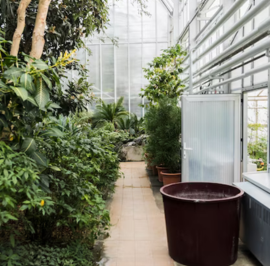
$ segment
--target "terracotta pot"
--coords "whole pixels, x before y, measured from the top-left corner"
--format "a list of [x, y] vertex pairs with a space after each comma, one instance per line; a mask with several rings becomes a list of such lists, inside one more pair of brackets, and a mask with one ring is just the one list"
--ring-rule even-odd
[[169, 173], [165, 170], [166, 171], [162, 171], [161, 173], [163, 180], [164, 187], [166, 185], [167, 185], [175, 183], [177, 183], [181, 182], [181, 173]]
[[160, 182], [163, 182], [162, 178], [161, 171], [166, 170], [168, 170], [168, 167], [162, 166], [156, 166], [158, 173], [158, 177]]
[[152, 171], [154, 176], [157, 176], [158, 174], [158, 172], [156, 166], [152, 166]]

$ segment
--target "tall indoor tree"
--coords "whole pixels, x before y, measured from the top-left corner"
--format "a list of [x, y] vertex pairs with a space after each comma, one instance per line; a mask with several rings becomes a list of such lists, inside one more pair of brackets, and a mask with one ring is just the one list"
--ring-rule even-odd
[[[0, 0], [0, 27], [5, 33], [5, 38], [10, 41], [14, 40], [11, 51], [12, 55], [16, 56], [18, 51], [37, 56], [37, 52], [36, 47], [42, 47], [42, 38], [39, 39], [39, 43], [32, 49], [33, 42], [32, 38], [36, 29], [43, 30], [40, 28], [36, 28], [36, 22], [42, 22], [38, 19], [37, 12], [40, 6], [45, 11], [49, 6], [46, 22], [47, 26], [45, 30], [43, 38], [45, 39], [44, 50], [41, 58], [47, 59], [53, 55], [56, 59], [60, 54], [60, 52], [66, 51], [70, 52], [77, 48], [84, 47], [84, 39], [95, 34], [105, 33], [109, 22], [109, 0], [55, 0]], [[148, 0], [132, 0], [131, 3], [137, 5], [139, 14], [149, 15], [147, 8], [147, 4]], [[43, 26], [46, 24], [38, 24]]]
[[[45, 41], [44, 36], [45, 32], [46, 22], [48, 12], [51, 0], [40, 0], [38, 3], [37, 13], [32, 37], [32, 44], [31, 49], [30, 56], [37, 59], [41, 58], [43, 52]], [[25, 28], [25, 24], [26, 10], [32, 0], [21, 0], [18, 7], [17, 12], [17, 26], [15, 31], [13, 35], [13, 42], [11, 48], [10, 54], [17, 57], [19, 50], [22, 36]]]
[[26, 10], [29, 5], [31, 1], [32, 0], [21, 0], [17, 12], [17, 27], [13, 35], [13, 40], [10, 53], [13, 56], [17, 56], [19, 51], [20, 44], [22, 36], [25, 26], [25, 22]]
[[[13, 45], [11, 54], [16, 56], [18, 50], [27, 54], [39, 56], [44, 38], [45, 39], [44, 50], [42, 58], [46, 59], [52, 56], [56, 58], [59, 56], [61, 51], [70, 51], [83, 46], [83, 38], [106, 30], [106, 26], [109, 21], [109, 6], [107, 0], [100, 1], [96, 0], [16, 0], [1, 0], [0, 11], [0, 27], [5, 33], [5, 39], [16, 41]], [[45, 29], [45, 20], [47, 26]]]

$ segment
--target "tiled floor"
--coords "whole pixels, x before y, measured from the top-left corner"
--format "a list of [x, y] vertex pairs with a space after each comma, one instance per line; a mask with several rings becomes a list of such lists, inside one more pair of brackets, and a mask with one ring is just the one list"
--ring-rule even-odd
[[[160, 184], [155, 177], [147, 175], [151, 172], [146, 171], [144, 162], [133, 162], [129, 163], [122, 163], [121, 167], [125, 177], [117, 181], [115, 193], [110, 204], [111, 221], [112, 225], [109, 238], [104, 241], [104, 251], [103, 258], [99, 265], [106, 266], [174, 266], [181, 265], [172, 261], [168, 254], [165, 224], [164, 214], [163, 209], [162, 198], [159, 192]], [[242, 245], [240, 247], [239, 258], [235, 266], [259, 266], [260, 264], [256, 262], [254, 258], [248, 253]]]

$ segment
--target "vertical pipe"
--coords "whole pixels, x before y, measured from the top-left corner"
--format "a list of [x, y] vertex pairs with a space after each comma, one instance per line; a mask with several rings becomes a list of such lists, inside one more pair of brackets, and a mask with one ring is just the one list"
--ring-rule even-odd
[[[268, 125], [267, 130], [268, 130], [267, 147], [267, 170], [269, 174], [270, 172], [270, 68], [268, 71], [268, 102]], [[268, 50], [268, 62], [270, 62], [270, 54], [269, 56], [270, 50]], [[270, 7], [268, 7], [268, 12], [270, 17]]]
[[[114, 101], [116, 104], [117, 98], [117, 64], [116, 51], [116, 47], [113, 43], [113, 52], [114, 68], [114, 72], [113, 70], [114, 76]], [[113, 0], [113, 38], [115, 38], [115, 0]]]
[[[192, 51], [191, 47], [194, 47], [195, 42], [195, 38], [197, 34], [197, 20], [195, 19], [190, 23], [189, 28], [189, 63], [190, 61], [189, 74], [190, 78], [189, 79], [189, 93], [192, 94], [193, 94], [193, 71], [194, 71], [193, 67], [195, 66], [193, 63], [193, 53], [196, 53]], [[192, 18], [195, 14], [196, 13], [197, 1], [195, 0], [190, 0], [190, 1], [186, 3], [190, 6], [189, 7], [187, 10], [189, 10], [189, 18]]]
[[[255, 116], [255, 123], [257, 126], [258, 122], [258, 100], [255, 100], [255, 113], [256, 111]], [[256, 130], [256, 144], [258, 141], [258, 127]]]
[[180, 1], [178, 0], [174, 0], [174, 9], [172, 21], [173, 32], [172, 35], [173, 36], [172, 39], [172, 43], [171, 43], [172, 45], [176, 44], [179, 36], [179, 21], [180, 23], [179, 14], [179, 9]]
[[[144, 50], [143, 41], [144, 37], [143, 30], [144, 29], [143, 26], [143, 14], [141, 14], [141, 87], [142, 89], [144, 85], [143, 80], [144, 80], [143, 71], [143, 54]], [[142, 107], [142, 114], [143, 118], [145, 114], [145, 109], [146, 108]], [[144, 99], [145, 98], [142, 98], [142, 102], [143, 106], [145, 102]]]
[[243, 172], [245, 172], [247, 171], [247, 167], [248, 161], [247, 162], [248, 154], [248, 149], [247, 151], [248, 143], [248, 93], [243, 93], [243, 113], [242, 117], [243, 125], [243, 162]]
[[[225, 14], [229, 11], [231, 7], [234, 3], [234, 0], [222, 0], [223, 7], [224, 13]], [[226, 25], [226, 27], [231, 28], [236, 21], [234, 16], [232, 16], [227, 20]], [[230, 84], [225, 84], [227, 85], [223, 85], [223, 90], [225, 94], [230, 92]], [[230, 46], [230, 40], [226, 40], [228, 41], [223, 42], [223, 50]], [[224, 79], [229, 79], [231, 76], [231, 74], [229, 73], [225, 75], [224, 74]], [[224, 24], [222, 25], [223, 29], [223, 33], [224, 31]]]
[[157, 36], [158, 34], [158, 30], [157, 23], [158, 25], [157, 16], [157, 1], [159, 0], [155, 0], [155, 55], [158, 56], [158, 47], [157, 49], [158, 44], [157, 46], [158, 40]]
[[114, 63], [114, 101], [116, 104], [117, 100], [117, 68], [116, 59], [117, 61], [116, 54], [116, 49], [115, 45], [113, 45], [113, 49]]
[[[267, 149], [267, 156], [268, 160], [267, 167], [269, 174], [270, 172], [270, 68], [268, 71], [268, 131], [267, 146], [268, 146]], [[270, 57], [268, 61], [270, 62]]]
[[[252, 30], [256, 29], [255, 28], [255, 18], [253, 18], [252, 21]], [[251, 85], [254, 86], [254, 75], [251, 75]], [[253, 70], [254, 66], [254, 62], [251, 62], [251, 67]], [[253, 3], [254, 5], [254, 2]]]
[[130, 14], [129, 6], [129, 2], [131, 1], [127, 0], [126, 0], [127, 2], [127, 25], [128, 33], [127, 31], [128, 43], [128, 59], [127, 57], [128, 61], [128, 96], [129, 94], [128, 99], [128, 108], [129, 114], [131, 111], [131, 83], [130, 64], [130, 42], [129, 25], [129, 12]]
[[101, 39], [99, 42], [99, 66], [100, 66], [99, 70], [100, 74], [99, 72], [100, 76], [100, 98], [103, 99], [103, 81], [102, 77], [103, 79], [102, 74], [102, 52]]

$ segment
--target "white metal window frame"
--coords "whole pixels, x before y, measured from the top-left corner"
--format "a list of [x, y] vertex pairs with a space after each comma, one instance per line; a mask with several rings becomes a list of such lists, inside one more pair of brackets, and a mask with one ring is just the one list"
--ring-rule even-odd
[[[186, 93], [191, 94], [233, 93], [237, 91], [241, 93], [257, 89], [267, 88], [270, 94], [270, 0], [256, 0], [252, 1], [246, 0], [221, 0], [222, 6], [213, 16], [209, 21], [203, 31], [200, 31], [199, 24], [198, 13], [202, 5], [207, 6], [206, 3], [213, 0], [207, 0], [196, 3], [197, 7], [190, 16], [191, 19], [185, 31], [181, 33], [178, 41], [180, 44], [185, 32], [193, 32], [190, 37], [188, 53], [185, 61], [183, 74], [181, 76], [186, 86]], [[258, 55], [264, 54], [269, 57], [268, 62], [255, 67], [251, 60], [251, 69], [245, 70], [245, 62], [250, 59], [255, 59]], [[220, 55], [212, 56], [210, 61], [199, 65], [196, 63], [207, 54], [211, 54], [212, 50], [220, 45], [223, 45], [224, 49]], [[224, 27], [225, 23], [227, 25], [223, 32], [212, 43], [201, 50], [202, 45], [208, 41], [211, 37], [220, 27]], [[254, 75], [268, 70], [268, 82], [254, 83]], [[256, 16], [265, 9], [269, 9], [268, 16], [260, 25], [255, 25], [254, 21]], [[252, 22], [252, 31], [247, 33], [237, 40], [235, 37], [238, 33], [242, 34], [248, 21]], [[247, 143], [243, 143], [243, 163], [246, 164], [247, 156]], [[232, 75], [232, 69], [238, 66], [240, 67], [241, 73], [237, 75]], [[236, 81], [241, 81], [241, 87], [232, 89], [231, 86]], [[268, 142], [268, 170], [270, 173], [270, 156], [269, 139]], [[251, 77], [251, 83], [248, 87], [244, 85], [244, 81], [247, 77]], [[196, 0], [190, 0], [190, 5], [194, 5]], [[244, 5], [248, 7], [246, 11], [243, 12]], [[270, 96], [267, 104], [270, 106]], [[194, 28], [198, 31], [194, 35]], [[269, 116], [270, 119], [270, 108], [268, 108]], [[232, 38], [231, 42], [227, 41]], [[268, 132], [270, 132], [269, 125]], [[220, 74], [227, 73], [224, 75]]]
[[[141, 99], [139, 95], [140, 89], [146, 85], [144, 77], [143, 68], [146, 64], [145, 59], [146, 53], [145, 46], [150, 45], [154, 47], [153, 52], [154, 56], [158, 56], [160, 53], [160, 47], [166, 48], [173, 44], [172, 35], [172, 23], [173, 9], [171, 0], [151, 0], [151, 6], [156, 6], [150, 10], [151, 15], [150, 19], [154, 22], [154, 26], [151, 30], [151, 34], [154, 38], [150, 40], [145, 33], [146, 26], [144, 24], [147, 19], [146, 15], [142, 15], [140, 19], [138, 19], [138, 30], [141, 34], [140, 40], [136, 40], [131, 34], [130, 29], [132, 27], [131, 20], [134, 15], [139, 16], [138, 10], [133, 5], [133, 1], [128, 0], [124, 0], [126, 3], [126, 19], [125, 30], [126, 34], [125, 39], [119, 39], [119, 47], [125, 46], [127, 50], [127, 59], [124, 61], [127, 66], [127, 84], [125, 93], [125, 106], [129, 112], [134, 112], [134, 101], [144, 104], [144, 99]], [[96, 48], [95, 56], [96, 64], [98, 64], [98, 69], [96, 73], [100, 73], [96, 77], [97, 85], [93, 84], [94, 93], [106, 102], [116, 102], [119, 97], [123, 96], [123, 88], [119, 91], [119, 84], [117, 78], [119, 75], [119, 70], [117, 65], [119, 53], [117, 49], [119, 48], [109, 40], [105, 34], [104, 36], [96, 35], [85, 40], [86, 47], [91, 50]], [[141, 58], [140, 75], [141, 79], [135, 82], [141, 85], [136, 87], [135, 94], [133, 89], [135, 86], [132, 82], [132, 59], [132, 49], [136, 44], [136, 49], [140, 49]], [[111, 91], [107, 91], [106, 81], [103, 74], [104, 65], [106, 61], [106, 56], [104, 53], [104, 47], [108, 47], [107, 49], [112, 50], [111, 56], [113, 56], [113, 66]], [[110, 0], [111, 4], [110, 10], [111, 22], [110, 37], [118, 38], [115, 28], [115, 21], [119, 3], [117, 0]], [[158, 27], [164, 18], [157, 17], [161, 10], [164, 14], [166, 13], [168, 23], [167, 32], [167, 37], [160, 38]], [[86, 67], [90, 69], [90, 76], [92, 75], [91, 62], [91, 56], [83, 49], [84, 59]], [[136, 108], [138, 116], [144, 116], [144, 108]], [[76, 78], [77, 72], [72, 70], [71, 73], [71, 78]]]

